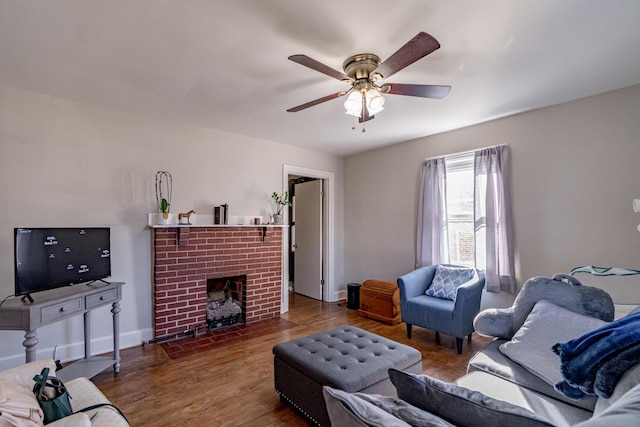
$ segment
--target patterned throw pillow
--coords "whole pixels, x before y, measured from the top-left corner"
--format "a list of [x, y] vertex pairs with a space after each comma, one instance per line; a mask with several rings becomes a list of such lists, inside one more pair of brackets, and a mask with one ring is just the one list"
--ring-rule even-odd
[[471, 268], [450, 267], [438, 265], [431, 286], [426, 290], [425, 294], [432, 297], [435, 297], [444, 299], [455, 300], [456, 292], [457, 288], [473, 278], [475, 271]]

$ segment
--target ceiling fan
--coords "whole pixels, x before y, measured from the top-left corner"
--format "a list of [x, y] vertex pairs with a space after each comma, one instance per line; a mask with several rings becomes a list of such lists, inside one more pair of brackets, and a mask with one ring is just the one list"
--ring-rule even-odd
[[370, 53], [356, 54], [346, 59], [343, 64], [344, 73], [334, 69], [302, 54], [292, 55], [288, 59], [351, 85], [350, 89], [325, 96], [287, 110], [289, 112], [296, 112], [342, 96], [348, 95], [344, 105], [348, 114], [359, 118], [359, 122], [363, 123], [374, 118], [377, 113], [383, 110], [385, 101], [382, 94], [404, 95], [437, 99], [445, 97], [451, 91], [451, 86], [389, 83], [380, 84], [380, 82], [441, 47], [438, 41], [426, 32], [420, 32], [382, 63], [378, 56]]

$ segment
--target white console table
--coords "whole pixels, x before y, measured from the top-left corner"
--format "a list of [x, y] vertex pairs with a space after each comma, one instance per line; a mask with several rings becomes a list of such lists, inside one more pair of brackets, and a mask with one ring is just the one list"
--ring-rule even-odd
[[[19, 298], [14, 298], [6, 301], [0, 308], [0, 330], [25, 330], [24, 344], [27, 363], [36, 359], [36, 347], [39, 341], [37, 337], [37, 328], [81, 314], [84, 316], [84, 358], [79, 360], [57, 372], [56, 376], [64, 381], [83, 376], [90, 378], [112, 365], [115, 373], [119, 372], [120, 363], [119, 346], [119, 316], [123, 282], [94, 282], [90, 284], [78, 284], [36, 293], [32, 295], [34, 302]], [[90, 311], [108, 304], [112, 304], [113, 330], [113, 340], [114, 346], [113, 357], [97, 356], [92, 356], [90, 346]]]

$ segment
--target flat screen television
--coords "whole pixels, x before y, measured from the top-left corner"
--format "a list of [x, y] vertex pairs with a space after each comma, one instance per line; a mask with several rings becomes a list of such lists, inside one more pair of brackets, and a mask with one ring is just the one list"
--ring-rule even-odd
[[110, 231], [108, 227], [92, 228], [14, 228], [15, 280], [15, 296], [25, 296], [32, 301], [30, 294], [59, 287], [105, 279], [111, 275]]

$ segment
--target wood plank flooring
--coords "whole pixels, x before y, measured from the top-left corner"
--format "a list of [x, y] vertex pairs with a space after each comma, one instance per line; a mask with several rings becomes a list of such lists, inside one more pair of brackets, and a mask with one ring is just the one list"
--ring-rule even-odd
[[281, 402], [273, 384], [273, 361], [272, 348], [275, 344], [348, 324], [356, 326], [416, 348], [422, 352], [424, 373], [449, 382], [465, 374], [468, 360], [490, 340], [474, 334], [471, 344], [464, 340], [462, 356], [456, 353], [454, 338], [441, 334], [440, 344], [435, 344], [435, 333], [415, 326], [412, 339], [407, 338], [405, 324], [391, 326], [363, 317], [355, 310], [347, 309], [344, 304], [319, 302], [296, 294], [290, 294], [290, 311], [280, 318], [287, 324], [281, 330], [271, 327], [262, 334], [252, 334], [248, 339], [231, 341], [229, 345], [201, 351], [173, 359], [169, 358], [160, 344], [149, 344], [121, 351], [122, 363], [118, 376], [107, 370], [92, 379], [107, 397], [125, 413], [132, 426], [310, 426], [292, 408]]

